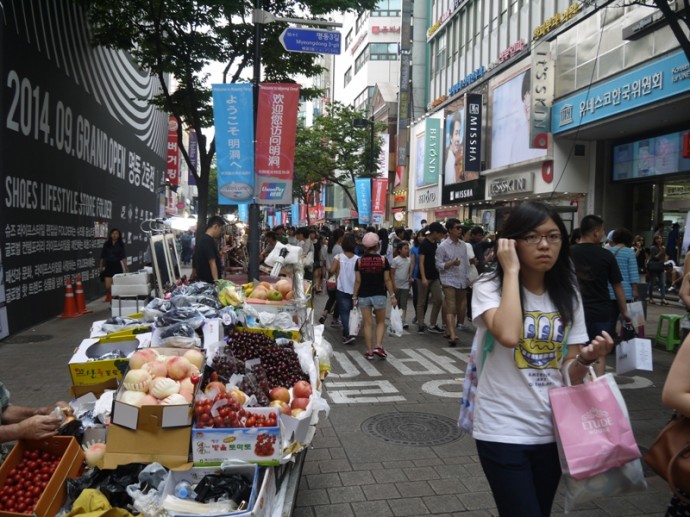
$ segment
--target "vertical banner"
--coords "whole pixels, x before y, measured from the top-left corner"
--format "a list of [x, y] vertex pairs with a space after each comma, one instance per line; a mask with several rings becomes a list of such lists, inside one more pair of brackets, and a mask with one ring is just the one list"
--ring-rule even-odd
[[380, 152], [378, 158], [377, 168], [379, 176], [387, 178], [389, 174], [390, 158], [390, 135], [387, 133], [379, 133], [379, 138], [381, 139], [381, 143]]
[[[482, 106], [483, 98], [481, 94], [467, 94], [466, 99], [465, 133], [464, 154], [464, 170], [466, 174], [466, 179], [478, 179], [478, 174], [481, 170], [481, 138], [482, 116]], [[467, 174], [472, 172], [477, 173], [476, 175]]]
[[298, 225], [300, 218], [300, 205], [294, 202], [291, 206], [291, 219], [290, 223], [294, 226]]
[[376, 224], [382, 224], [385, 216], [388, 181], [386, 178], [373, 178], [372, 195], [372, 222]]
[[212, 85], [213, 93], [213, 106], [218, 168], [217, 178], [218, 184], [218, 205], [236, 204], [239, 202], [252, 200], [254, 193], [254, 152], [253, 101], [252, 85], [248, 83]]
[[[198, 141], [196, 133], [193, 129], [189, 131], [189, 135], [188, 152], [189, 160], [194, 168], [198, 172]], [[190, 168], [188, 172], [188, 177], [187, 179], [188, 185], [196, 185], [196, 180], [193, 175]]]
[[360, 223], [371, 223], [371, 178], [356, 178], [355, 181], [356, 198], [358, 205], [358, 218]]
[[530, 148], [544, 149], [548, 148], [549, 135], [551, 123], [551, 109], [553, 104], [555, 84], [555, 64], [551, 52], [551, 41], [541, 41], [534, 46], [531, 55], [532, 64], [530, 72], [531, 78], [531, 89], [529, 102]]
[[260, 204], [288, 204], [292, 198], [292, 187], [295, 145], [300, 86], [295, 84], [274, 84], [266, 83], [260, 85], [259, 90], [256, 143], [256, 193]]
[[238, 204], [238, 220], [243, 223], [248, 223], [249, 215], [249, 204], [247, 203], [242, 203]]
[[441, 120], [437, 118], [428, 118], [426, 121], [425, 132], [424, 151], [423, 172], [422, 176], [423, 180], [422, 184], [417, 186], [437, 184], [438, 182], [440, 170], [440, 165], [442, 153], [440, 152], [441, 138]]
[[169, 182], [171, 186], [175, 186], [179, 185], [179, 159], [178, 136], [178, 123], [174, 116], [170, 115], [169, 118], [167, 144], [166, 173], [166, 178]]
[[299, 217], [298, 221], [295, 222], [296, 225], [300, 226], [302, 222], [306, 224], [307, 218], [307, 205], [305, 204], [300, 204], [299, 207]]

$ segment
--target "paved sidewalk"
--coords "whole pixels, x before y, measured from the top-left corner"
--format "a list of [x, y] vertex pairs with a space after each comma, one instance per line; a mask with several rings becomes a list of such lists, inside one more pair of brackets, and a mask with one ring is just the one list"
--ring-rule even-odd
[[[333, 371], [326, 382], [326, 392], [331, 404], [330, 419], [320, 422], [313, 445], [307, 454], [294, 516], [338, 516], [495, 515], [496, 511], [471, 438], [466, 436], [448, 443], [425, 446], [400, 445], [378, 438], [363, 430], [371, 420], [405, 412], [439, 417], [439, 426], [457, 418], [459, 389], [471, 340], [471, 334], [460, 332], [460, 346], [450, 350], [442, 336], [407, 334], [399, 338], [386, 337], [385, 344], [390, 355], [387, 361], [367, 361], [362, 358], [363, 346], [360, 338], [354, 347], [346, 347], [340, 343], [337, 330], [327, 327], [326, 334], [334, 349]], [[94, 313], [71, 319], [53, 319], [0, 342], [0, 378], [11, 390], [13, 403], [25, 405], [45, 405], [67, 397], [70, 380], [67, 364], [74, 348], [87, 336], [91, 323], [109, 317], [109, 305], [99, 300], [87, 304]], [[661, 349], [654, 349], [655, 371], [618, 378], [629, 408], [637, 440], [642, 447], [648, 447], [671, 413], [660, 402], [661, 389], [674, 355]], [[591, 516], [626, 515], [663, 515], [669, 498], [667, 486], [649, 472], [650, 490], [588, 504], [573, 514]], [[660, 313], [684, 313], [680, 306], [659, 307], [649, 306], [646, 334], [653, 337]], [[563, 496], [558, 494], [553, 514], [561, 515]], [[323, 307], [326, 296], [317, 297], [317, 309]], [[394, 426], [382, 431], [406, 431]], [[443, 427], [430, 427], [432, 434]]]

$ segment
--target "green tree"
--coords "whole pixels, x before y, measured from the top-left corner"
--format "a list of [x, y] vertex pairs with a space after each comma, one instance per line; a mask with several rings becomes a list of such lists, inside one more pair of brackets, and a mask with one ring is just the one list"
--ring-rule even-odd
[[[335, 166], [327, 147], [323, 145], [323, 137], [317, 132], [313, 126], [309, 127], [299, 126], [297, 132], [294, 166], [293, 195], [301, 204], [309, 204], [315, 194], [320, 193], [324, 177], [320, 171], [327, 170], [332, 171]], [[307, 209], [307, 224], [311, 225], [309, 212]]]
[[[153, 99], [154, 104], [177, 119], [179, 142], [184, 128], [195, 129], [199, 145], [199, 163], [197, 168], [192, 167], [186, 147], [180, 145], [182, 154], [196, 180], [199, 193], [199, 228], [203, 228], [209, 210], [209, 185], [211, 165], [216, 151], [215, 138], [209, 142], [207, 135], [208, 128], [213, 126], [211, 90], [203, 70], [211, 62], [225, 63], [224, 82], [238, 82], [253, 68], [255, 31], [252, 21], [252, 2], [239, 0], [78, 0], [87, 14], [91, 27], [92, 43], [128, 52], [139, 66], [149, 71], [159, 79], [163, 91]], [[277, 38], [287, 26], [284, 22], [263, 25], [261, 42], [263, 80], [270, 82], [294, 82], [293, 77], [301, 76], [312, 77], [324, 70], [315, 63], [315, 54], [285, 52]], [[373, 9], [377, 0], [272, 0], [263, 2], [263, 9], [278, 17], [307, 19], [321, 17], [329, 13]], [[313, 96], [317, 90], [303, 89], [303, 97]]]
[[[328, 105], [324, 114], [315, 119], [313, 126], [298, 128], [297, 136], [298, 148], [305, 147], [309, 149], [299, 149], [295, 156], [295, 178], [301, 178], [293, 184], [294, 195], [299, 198], [298, 188], [318, 180], [319, 189], [322, 179], [341, 187], [350, 200], [354, 209], [358, 209], [354, 193], [354, 179], [360, 177], [375, 177], [379, 174], [371, 169], [371, 125], [361, 128], [353, 128], [353, 120], [358, 119], [367, 119], [366, 112], [338, 102], [333, 102]], [[374, 129], [374, 157], [379, 156], [382, 139], [377, 135], [388, 128], [384, 123], [376, 123]]]

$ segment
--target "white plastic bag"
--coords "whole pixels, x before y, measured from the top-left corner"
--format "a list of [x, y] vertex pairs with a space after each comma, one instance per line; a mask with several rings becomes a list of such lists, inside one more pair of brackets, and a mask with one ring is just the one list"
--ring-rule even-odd
[[362, 319], [361, 312], [358, 307], [354, 307], [350, 312], [349, 325], [349, 336], [358, 336], [361, 326]]
[[629, 492], [647, 490], [647, 485], [640, 460], [636, 459], [622, 466], [588, 478], [577, 480], [566, 474], [563, 475], [563, 484], [565, 491], [565, 514], [571, 511], [577, 506], [601, 498], [608, 498]]
[[403, 335], [402, 309], [398, 307], [393, 307], [390, 313], [389, 334], [399, 337]]

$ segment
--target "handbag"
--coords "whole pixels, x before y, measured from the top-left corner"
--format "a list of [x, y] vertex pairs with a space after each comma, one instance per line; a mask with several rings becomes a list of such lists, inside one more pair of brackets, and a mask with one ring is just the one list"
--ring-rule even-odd
[[653, 371], [652, 350], [652, 344], [650, 339], [633, 338], [620, 342], [616, 348], [616, 374], [619, 375], [635, 370]]
[[326, 284], [327, 290], [333, 290], [337, 288], [337, 279], [336, 275], [330, 275], [327, 280]]
[[652, 273], [658, 273], [664, 271], [665, 268], [663, 262], [659, 260], [649, 260], [647, 264], [647, 270]]
[[[690, 419], [676, 412], [671, 420], [661, 431], [645, 455], [643, 460], [660, 476], [666, 480], [674, 494], [685, 504], [690, 505], [690, 500], [687, 496], [690, 492]], [[679, 490], [685, 491], [686, 495], [681, 494]]]
[[639, 338], [644, 338], [644, 334], [645, 316], [644, 309], [643, 305], [641, 301], [635, 301], [633, 302], [627, 303], [627, 308], [632, 320], [632, 324], [636, 331]]
[[[470, 434], [473, 432], [473, 421], [475, 402], [478, 388], [479, 370], [477, 366], [476, 354], [479, 348], [477, 339], [475, 338], [467, 363], [463, 385], [463, 393], [460, 399], [460, 409], [457, 424], [460, 430]], [[487, 355], [493, 348], [495, 340], [494, 336], [487, 330], [482, 343], [482, 362], [480, 366], [484, 364]]]
[[[589, 478], [625, 464], [641, 457], [631, 426], [626, 405], [612, 374], [606, 374], [586, 384], [572, 386], [566, 369], [566, 386], [551, 389], [549, 393], [562, 471], [577, 480]], [[593, 371], [590, 367], [590, 375], [595, 376]]]
[[468, 275], [469, 285], [472, 286], [476, 281], [479, 277], [479, 273], [477, 268], [474, 264], [470, 264], [469, 268], [468, 269]]

